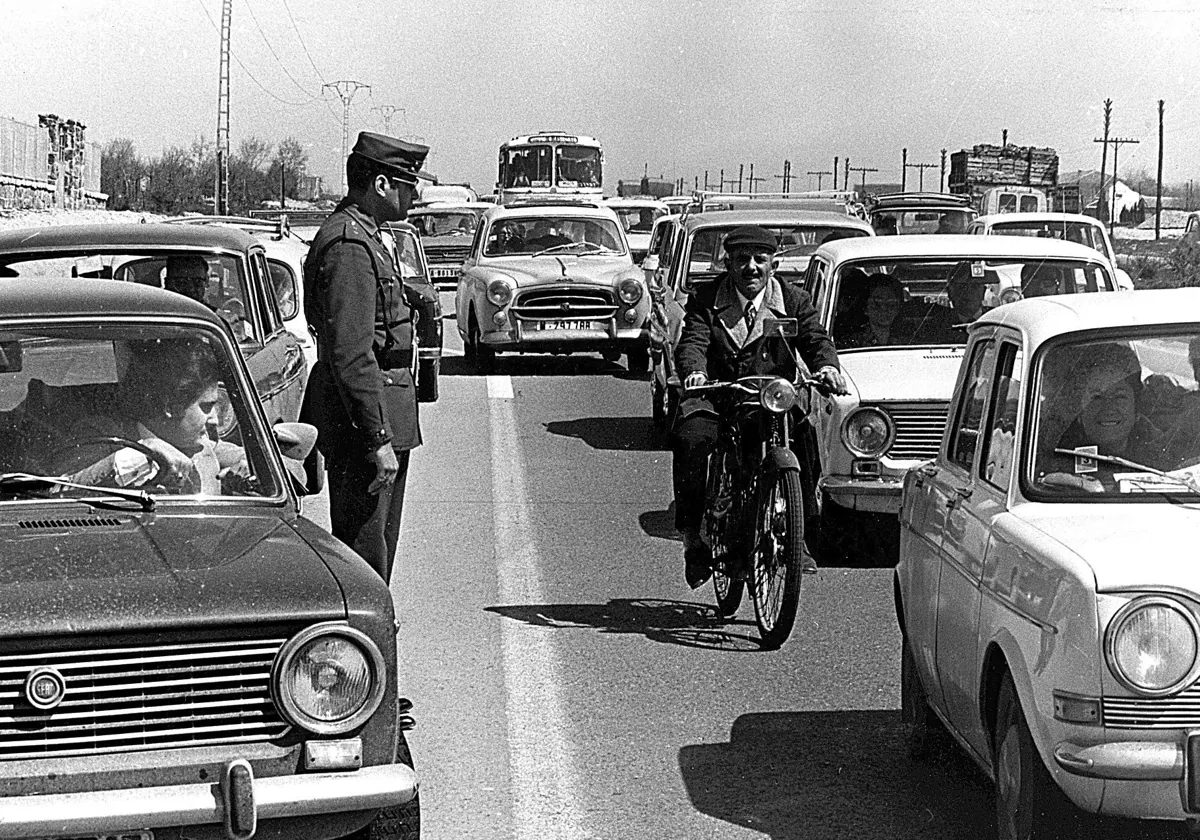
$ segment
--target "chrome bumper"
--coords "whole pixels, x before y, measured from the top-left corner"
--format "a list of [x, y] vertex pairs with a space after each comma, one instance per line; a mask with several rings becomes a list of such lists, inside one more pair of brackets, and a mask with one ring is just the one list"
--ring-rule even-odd
[[1164, 742], [1122, 742], [1101, 744], [1085, 747], [1062, 741], [1054, 750], [1055, 761], [1064, 770], [1075, 775], [1103, 779], [1128, 780], [1178, 780], [1184, 777], [1184, 750], [1181, 745]]
[[818, 488], [826, 494], [832, 501], [845, 508], [860, 511], [899, 514], [901, 502], [902, 478], [885, 476], [875, 479], [854, 479], [837, 476], [827, 476], [818, 480]]
[[179, 826], [225, 825], [227, 836], [246, 836], [245, 827], [257, 821], [379, 809], [405, 803], [415, 796], [419, 783], [412, 768], [399, 764], [368, 767], [352, 771], [259, 778], [240, 776], [244, 780], [230, 784], [228, 771], [223, 782], [59, 794], [4, 797], [0, 812], [0, 838], [22, 838], [58, 835], [88, 835]]

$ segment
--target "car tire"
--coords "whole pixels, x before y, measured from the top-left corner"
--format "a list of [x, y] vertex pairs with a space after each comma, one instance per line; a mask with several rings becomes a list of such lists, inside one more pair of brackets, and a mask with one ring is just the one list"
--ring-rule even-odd
[[[420, 840], [420, 806], [419, 792], [412, 799], [405, 803], [381, 810], [371, 823], [350, 835], [344, 840]], [[404, 733], [399, 731], [394, 761], [412, 768], [413, 764], [411, 754]]]
[[920, 761], [926, 760], [940, 752], [948, 743], [943, 725], [930, 706], [927, 693], [920, 678], [908, 638], [904, 637], [902, 641], [901, 672], [901, 726], [909, 758]]
[[473, 312], [469, 328], [468, 354], [475, 372], [482, 375], [488, 375], [493, 373], [495, 369], [495, 350], [483, 343], [481, 337], [481, 333]]
[[1082, 812], [1068, 801], [1046, 768], [1033, 741], [1011, 677], [1005, 673], [999, 693], [993, 747], [994, 774], [996, 782], [995, 798], [998, 840], [1044, 840], [1070, 834], [1071, 823], [1076, 822], [1082, 817]]
[[626, 352], [627, 368], [630, 373], [645, 374], [649, 369], [650, 360], [648, 348], [635, 348]]

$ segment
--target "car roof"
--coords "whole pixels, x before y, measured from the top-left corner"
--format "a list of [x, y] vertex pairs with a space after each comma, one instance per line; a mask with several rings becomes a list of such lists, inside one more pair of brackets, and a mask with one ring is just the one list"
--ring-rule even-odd
[[1047, 238], [1007, 236], [984, 236], [964, 234], [904, 234], [896, 235], [842, 239], [821, 245], [814, 254], [838, 263], [850, 260], [893, 258], [937, 258], [964, 259], [974, 257], [989, 259], [996, 258], [1046, 257], [1107, 263], [1107, 259], [1094, 249], [1078, 244]]
[[869, 211], [902, 208], [933, 208], [938, 207], [971, 209], [971, 199], [970, 195], [929, 192], [904, 192], [877, 195], [869, 205]]
[[1026, 335], [1031, 349], [1056, 336], [1066, 333], [1110, 327], [1133, 327], [1159, 325], [1186, 324], [1193, 328], [1200, 319], [1200, 288], [1189, 288], [1046, 296], [1023, 299], [985, 312], [971, 327], [972, 331], [986, 325], [1001, 325], [1013, 327]]
[[173, 224], [164, 222], [140, 224], [128, 223], [110, 223], [19, 228], [0, 231], [0, 254], [35, 253], [54, 250], [70, 250], [84, 247], [123, 248], [175, 248], [218, 249], [244, 252], [257, 245], [255, 237], [235, 227], [223, 224]]
[[493, 203], [481, 201], [466, 202], [436, 201], [410, 209], [409, 215], [426, 215], [438, 212], [446, 212], [468, 210], [485, 211], [495, 206]]
[[585, 218], [593, 218], [616, 219], [615, 212], [607, 206], [569, 201], [558, 203], [545, 203], [537, 202], [526, 204], [498, 205], [491, 206], [485, 213], [484, 219], [495, 220], [511, 217], [538, 217], [543, 216], [554, 217], [571, 216]]
[[1036, 222], [1053, 221], [1062, 222], [1066, 221], [1077, 222], [1103, 227], [1103, 223], [1095, 217], [1084, 214], [1042, 211], [1044, 212], [1028, 212], [998, 213], [979, 216], [975, 219], [975, 223], [983, 223], [988, 225], [1005, 222]]
[[873, 228], [864, 220], [836, 211], [760, 208], [743, 210], [726, 210], [688, 215], [683, 222], [689, 232], [698, 229], [708, 227], [724, 227], [746, 225], [775, 226], [794, 225], [825, 225], [858, 229], [873, 233]]
[[661, 200], [653, 197], [637, 196], [614, 196], [604, 198], [603, 203], [616, 206], [637, 207], [651, 207], [664, 209], [668, 209], [668, 205]]
[[197, 319], [219, 326], [223, 323], [208, 307], [183, 295], [142, 284], [129, 282], [111, 282], [73, 278], [36, 278], [0, 279], [0, 312], [6, 313], [1, 319], [29, 318], [44, 315], [50, 317], [91, 317], [121, 316], [187, 318]]

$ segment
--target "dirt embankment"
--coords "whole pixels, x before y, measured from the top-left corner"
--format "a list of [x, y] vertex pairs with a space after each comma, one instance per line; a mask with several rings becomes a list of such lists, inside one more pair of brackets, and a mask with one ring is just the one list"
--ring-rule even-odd
[[92, 210], [20, 210], [0, 211], [0, 229], [5, 229], [114, 222], [123, 223], [137, 223], [161, 221], [169, 217], [158, 214], [124, 211]]

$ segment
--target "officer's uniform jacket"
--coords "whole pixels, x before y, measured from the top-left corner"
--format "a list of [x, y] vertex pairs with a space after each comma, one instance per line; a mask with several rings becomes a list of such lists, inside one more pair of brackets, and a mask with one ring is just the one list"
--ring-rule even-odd
[[[676, 353], [676, 366], [681, 381], [694, 372], [703, 372], [711, 380], [727, 381], [754, 374], [773, 374], [790, 375], [796, 371], [789, 344], [796, 349], [804, 363], [813, 371], [827, 365], [840, 369], [835, 348], [807, 292], [789, 284], [783, 284], [773, 275], [768, 281], [764, 298], [752, 326], [746, 323], [744, 310], [732, 279], [726, 271], [711, 284], [701, 287], [689, 297]], [[766, 318], [797, 318], [798, 335], [785, 341], [778, 338], [763, 340], [763, 324]]]
[[421, 444], [413, 371], [415, 362], [413, 317], [394, 255], [384, 243], [379, 225], [349, 198], [345, 198], [321, 226], [311, 246], [304, 270], [305, 315], [317, 338], [318, 360], [309, 377], [301, 418], [319, 428], [318, 445], [322, 453], [339, 452], [367, 453], [388, 442], [397, 450], [409, 450]]

